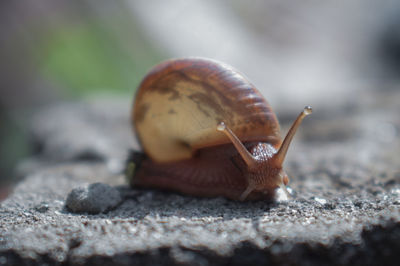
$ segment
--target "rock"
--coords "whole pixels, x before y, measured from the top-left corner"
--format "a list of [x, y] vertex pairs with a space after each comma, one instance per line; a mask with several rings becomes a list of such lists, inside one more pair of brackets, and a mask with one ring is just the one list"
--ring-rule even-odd
[[74, 188], [68, 195], [66, 201], [66, 207], [71, 211], [77, 213], [82, 213], [84, 212], [94, 214], [104, 212], [111, 209], [115, 207], [120, 203], [122, 199], [118, 190], [106, 184], [100, 183], [95, 183], [82, 187]]
[[49, 209], [49, 205], [45, 202], [43, 202], [39, 204], [34, 207], [35, 210], [41, 213], [44, 213], [48, 211]]
[[[398, 114], [398, 105], [381, 105], [386, 107], [375, 109], [368, 105], [346, 115], [346, 120], [340, 117], [308, 119], [296, 137], [289, 153], [285, 167], [291, 178], [292, 199], [285, 202], [238, 202], [220, 198], [198, 198], [160, 191], [132, 189], [127, 186], [123, 176], [109, 167], [108, 161], [115, 159], [119, 164], [123, 164], [122, 153], [128, 152], [130, 134], [104, 134], [104, 138], [108, 138], [110, 153], [103, 153], [105, 160], [87, 160], [79, 157], [80, 147], [74, 142], [82, 133], [79, 129], [69, 128], [71, 136], [59, 140], [61, 147], [70, 145], [75, 147], [68, 156], [51, 155], [50, 151], [40, 153], [22, 166], [25, 177], [15, 188], [13, 193], [0, 204], [0, 264], [15, 265], [38, 265], [47, 264], [80, 265], [238, 265], [264, 264], [285, 265], [397, 265], [400, 257], [400, 176], [398, 172], [400, 143], [398, 136], [400, 125]], [[106, 213], [72, 213], [65, 207], [68, 194], [74, 189], [99, 182], [102, 189], [107, 184], [121, 196], [122, 202]], [[57, 114], [57, 119], [50, 119], [51, 110], [43, 119], [57, 123], [46, 135], [50, 143], [57, 137], [52, 135], [66, 130], [60, 122], [74, 112], [77, 120], [87, 116], [86, 111], [106, 119], [89, 119], [85, 126], [91, 129], [84, 134], [90, 134], [94, 128], [108, 127], [113, 125], [99, 108], [94, 113], [91, 106], [85, 102], [85, 108], [78, 108], [79, 103], [66, 105]], [[334, 140], [324, 138], [325, 130], [324, 125], [340, 133]], [[82, 194], [88, 196], [94, 189], [89, 186]], [[37, 136], [45, 146], [50, 147], [43, 136]], [[358, 130], [353, 131], [345, 127], [350, 124]], [[125, 115], [114, 111], [116, 117]], [[282, 132], [289, 126], [285, 122]], [[95, 143], [87, 142], [88, 148]], [[64, 126], [73, 126], [72, 121]], [[110, 128], [103, 132], [113, 132]]]
[[130, 102], [122, 99], [109, 100], [107, 99], [98, 99], [80, 103], [62, 103], [45, 108], [34, 114], [31, 120], [30, 133], [32, 137], [32, 141], [38, 155], [39, 155], [48, 162], [83, 161], [94, 162], [98, 161], [105, 162], [110, 169], [116, 173], [122, 170], [124, 166], [122, 163], [126, 156], [126, 151], [129, 147], [138, 146], [134, 137], [133, 138], [129, 115]]

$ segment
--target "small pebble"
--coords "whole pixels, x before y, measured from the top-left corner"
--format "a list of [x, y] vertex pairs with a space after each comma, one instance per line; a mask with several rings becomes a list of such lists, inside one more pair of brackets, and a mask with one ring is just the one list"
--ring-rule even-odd
[[327, 203], [326, 199], [323, 198], [313, 197], [315, 201], [321, 204], [326, 204]]
[[83, 187], [79, 187], [72, 190], [68, 195], [66, 201], [66, 205], [68, 209], [72, 212], [77, 213], [85, 213], [95, 214], [102, 213], [115, 207], [122, 201], [122, 198], [119, 191], [115, 188], [103, 183], [94, 183]]
[[39, 212], [42, 213], [44, 213], [48, 211], [49, 209], [49, 205], [45, 202], [41, 202], [41, 203], [35, 206], [34, 209]]

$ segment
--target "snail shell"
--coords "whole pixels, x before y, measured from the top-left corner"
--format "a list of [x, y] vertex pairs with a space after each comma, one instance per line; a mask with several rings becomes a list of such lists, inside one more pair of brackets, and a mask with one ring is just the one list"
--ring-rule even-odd
[[267, 102], [249, 81], [241, 74], [227, 65], [211, 60], [190, 58], [167, 61], [156, 66], [143, 80], [137, 93], [133, 113], [134, 124], [144, 151], [154, 160], [158, 162], [175, 161], [190, 158], [195, 151], [204, 148], [229, 143], [229, 139], [215, 130], [217, 124], [224, 120], [242, 141], [261, 141], [270, 143], [276, 146], [280, 146], [279, 124], [275, 115]]
[[[274, 178], [272, 184], [266, 185], [269, 181], [255, 183], [249, 179], [247, 172], [261, 171], [260, 175], [280, 175], [279, 183], [287, 181], [287, 177], [281, 174], [281, 164], [274, 163], [273, 167], [264, 165], [254, 170], [259, 161], [273, 157], [282, 143], [278, 121], [270, 106], [257, 89], [239, 72], [226, 64], [209, 59], [195, 58], [186, 58], [166, 61], [154, 67], [141, 82], [136, 95], [132, 116], [135, 132], [146, 156], [134, 156], [131, 166], [135, 167], [128, 175], [133, 186], [154, 187], [178, 191], [182, 193], [200, 196], [223, 196], [234, 199], [273, 197], [277, 185]], [[233, 145], [231, 135], [237, 136], [241, 143]], [[249, 153], [251, 157], [246, 161], [244, 153]], [[244, 149], [235, 146], [240, 144]], [[250, 161], [254, 161], [253, 168]], [[277, 164], [277, 173], [274, 169]]]

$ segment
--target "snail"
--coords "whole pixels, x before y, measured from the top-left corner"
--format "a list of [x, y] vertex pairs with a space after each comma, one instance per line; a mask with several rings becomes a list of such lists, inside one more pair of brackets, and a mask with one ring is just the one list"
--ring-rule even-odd
[[132, 187], [159, 188], [196, 196], [212, 197], [221, 196], [236, 200], [271, 199], [275, 197], [277, 188], [281, 188], [287, 193], [286, 186], [289, 180], [282, 167], [288, 148], [295, 133], [305, 116], [311, 114], [312, 108], [308, 106], [300, 113], [283, 141], [280, 136], [280, 127], [276, 116], [267, 102], [257, 89], [239, 72], [226, 64], [213, 60], [201, 58], [183, 58], [165, 61], [154, 67], [143, 79], [137, 91], [132, 111], [133, 128], [143, 149], [143, 153], [134, 152], [128, 160], [127, 167], [127, 177]]

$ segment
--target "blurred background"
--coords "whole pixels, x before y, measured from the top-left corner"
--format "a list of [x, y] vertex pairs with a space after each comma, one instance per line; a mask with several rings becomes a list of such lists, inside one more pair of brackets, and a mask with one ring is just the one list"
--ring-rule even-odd
[[210, 0], [194, 1], [174, 0], [166, 1], [144, 0], [126, 1], [88, 0], [40, 0], [30, 1], [14, 0], [0, 2], [0, 188], [13, 180], [15, 165], [23, 158], [34, 152], [27, 131], [30, 114], [45, 105], [99, 96], [132, 98], [136, 87], [149, 68], [161, 61], [172, 57], [203, 56], [226, 62], [243, 72], [260, 90], [275, 109], [297, 114], [305, 104], [310, 104], [321, 113], [329, 114], [333, 110], [346, 110], [360, 106], [365, 101], [374, 101], [376, 95], [386, 95], [394, 101], [400, 102], [399, 97], [393, 98], [394, 93], [400, 88], [400, 1], [330, 1], [304, 0], [300, 1], [258, 0], [253, 1], [227, 0], [214, 1]]

